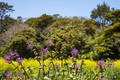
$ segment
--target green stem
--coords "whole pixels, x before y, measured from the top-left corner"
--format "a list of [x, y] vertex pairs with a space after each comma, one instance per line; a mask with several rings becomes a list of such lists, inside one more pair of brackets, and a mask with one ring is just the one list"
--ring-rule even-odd
[[43, 80], [44, 80], [44, 73], [45, 75], [44, 70], [44, 54], [43, 56], [43, 69], [42, 67], [43, 71]]
[[39, 59], [38, 58], [39, 66], [39, 70], [37, 80], [39, 80], [40, 72], [40, 68], [41, 64]]
[[[30, 78], [30, 77], [27, 73], [23, 65], [21, 64], [23, 63], [19, 64], [23, 67], [22, 68], [27, 76], [28, 78], [29, 80]], [[25, 78], [25, 80], [26, 80], [26, 79]]]

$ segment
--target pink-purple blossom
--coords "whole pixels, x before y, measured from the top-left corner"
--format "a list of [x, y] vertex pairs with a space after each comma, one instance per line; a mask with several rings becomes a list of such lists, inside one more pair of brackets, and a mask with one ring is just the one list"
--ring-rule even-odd
[[103, 78], [101, 77], [97, 80], [103, 80]]
[[61, 65], [56, 62], [54, 66], [57, 68]]
[[41, 54], [42, 55], [46, 55], [47, 53], [47, 48], [42, 48], [40, 52]]
[[19, 72], [18, 75], [20, 77], [23, 79], [24, 79], [24, 74], [23, 74]]
[[71, 52], [72, 55], [73, 53], [75, 57], [77, 55], [75, 54], [79, 51], [78, 50], [74, 48]]
[[102, 68], [104, 61], [104, 59], [102, 59], [95, 64], [100, 67], [101, 68]]
[[104, 66], [105, 71], [107, 69], [108, 65], [106, 63]]
[[10, 56], [12, 61], [14, 59], [14, 55], [11, 51]]
[[115, 63], [114, 64], [113, 62], [111, 67], [114, 67]]
[[32, 50], [32, 47], [35, 45], [32, 43], [28, 43], [26, 49], [28, 50]]
[[17, 51], [15, 50], [14, 52], [17, 57], [19, 57], [19, 55]]
[[78, 50], [74, 48], [71, 52], [72, 56], [72, 60], [73, 59], [75, 58], [78, 51]]
[[17, 62], [20, 64], [22, 63], [20, 62], [24, 59], [22, 58], [17, 58]]
[[47, 45], [51, 46], [51, 40], [47, 40], [46, 43]]
[[6, 63], [9, 63], [10, 61], [10, 55], [6, 55], [8, 56], [4, 56], [4, 61], [5, 59]]
[[6, 74], [5, 72], [5, 76], [8, 78], [10, 78], [12, 76], [10, 71], [9, 70]]

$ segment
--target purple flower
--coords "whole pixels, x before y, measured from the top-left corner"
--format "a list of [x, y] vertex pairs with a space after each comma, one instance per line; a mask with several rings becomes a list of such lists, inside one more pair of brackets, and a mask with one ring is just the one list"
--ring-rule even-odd
[[27, 50], [31, 50], [32, 48], [28, 46], [26, 48]]
[[45, 56], [47, 52], [47, 48], [45, 48], [45, 52], [44, 54]]
[[74, 59], [74, 57], [71, 58]]
[[112, 63], [114, 61], [112, 60], [108, 62]]
[[60, 65], [59, 63], [57, 66], [57, 69]]
[[35, 45], [32, 43], [28, 43], [33, 46]]
[[102, 59], [95, 64], [100, 67], [101, 68], [102, 68], [104, 60], [105, 59]]
[[15, 50], [14, 52], [17, 57], [19, 57], [19, 55], [17, 51]]
[[107, 69], [108, 65], [106, 63], [104, 66], [105, 71]]
[[101, 62], [104, 62], [105, 60], [103, 58], [99, 61]]
[[40, 52], [42, 56], [43, 55], [46, 55], [47, 51], [47, 48], [42, 48]]
[[12, 61], [14, 59], [14, 55], [12, 52], [10, 54], [11, 56]]
[[24, 79], [24, 74], [23, 74], [19, 72], [18, 75], [20, 77], [23, 79]]
[[57, 61], [54, 66], [57, 68], [61, 65], [59, 64], [57, 64]]
[[17, 58], [17, 62], [20, 64], [21, 64], [21, 60], [23, 60], [23, 58]]
[[28, 43], [27, 48], [25, 49], [30, 50], [32, 50], [32, 47], [35, 45], [32, 43]]
[[75, 68], [79, 68], [81, 66], [76, 64], [75, 67]]
[[41, 51], [40, 52], [42, 56], [43, 54], [43, 52], [44, 48], [42, 47]]
[[72, 55], [73, 53], [75, 57], [77, 55], [75, 54], [79, 51], [78, 50], [74, 48], [71, 52]]
[[47, 40], [46, 43], [47, 44], [50, 46], [51, 46], [51, 40]]
[[9, 72], [5, 73], [5, 75], [8, 79], [9, 78], [13, 75], [9, 74], [12, 72], [8, 71]]
[[101, 77], [97, 80], [103, 80], [103, 78]]
[[6, 63], [9, 63], [10, 57], [10, 55], [6, 55], [8, 56], [4, 56], [4, 61], [5, 59]]

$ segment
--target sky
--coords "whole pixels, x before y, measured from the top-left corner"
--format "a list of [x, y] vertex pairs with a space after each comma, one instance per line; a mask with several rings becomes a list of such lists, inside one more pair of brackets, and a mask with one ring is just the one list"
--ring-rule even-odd
[[38, 17], [42, 15], [43, 14], [47, 14], [51, 15], [55, 14], [59, 14], [64, 17], [71, 17], [75, 16], [82, 17], [90, 18], [91, 11], [95, 8], [96, 8], [98, 4], [103, 4], [101, 3], [105, 2], [110, 6], [112, 7], [110, 8], [120, 9], [120, 0], [0, 0], [0, 1], [5, 2], [6, 2], [10, 5], [11, 5], [15, 6], [13, 8], [15, 11], [11, 13], [11, 17], [15, 18], [15, 19], [19, 16], [20, 16], [27, 19], [27, 18], [34, 17]]

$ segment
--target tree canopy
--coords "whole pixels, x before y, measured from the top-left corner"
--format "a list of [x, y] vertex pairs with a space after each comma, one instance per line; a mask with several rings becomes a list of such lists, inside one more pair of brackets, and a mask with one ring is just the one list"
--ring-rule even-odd
[[107, 21], [104, 19], [105, 15], [111, 11], [109, 6], [105, 3], [104, 3], [100, 5], [97, 5], [97, 8], [92, 10], [91, 14], [91, 18], [100, 24], [101, 30], [102, 28], [106, 23], [107, 25]]
[[2, 2], [0, 2], [0, 30], [1, 32], [0, 33], [4, 32], [6, 29], [6, 24], [8, 23], [5, 23], [6, 19], [5, 21], [6, 18], [4, 17], [11, 15], [9, 13], [13, 11], [14, 11], [13, 8], [13, 6], [12, 5], [8, 5], [8, 3]]

